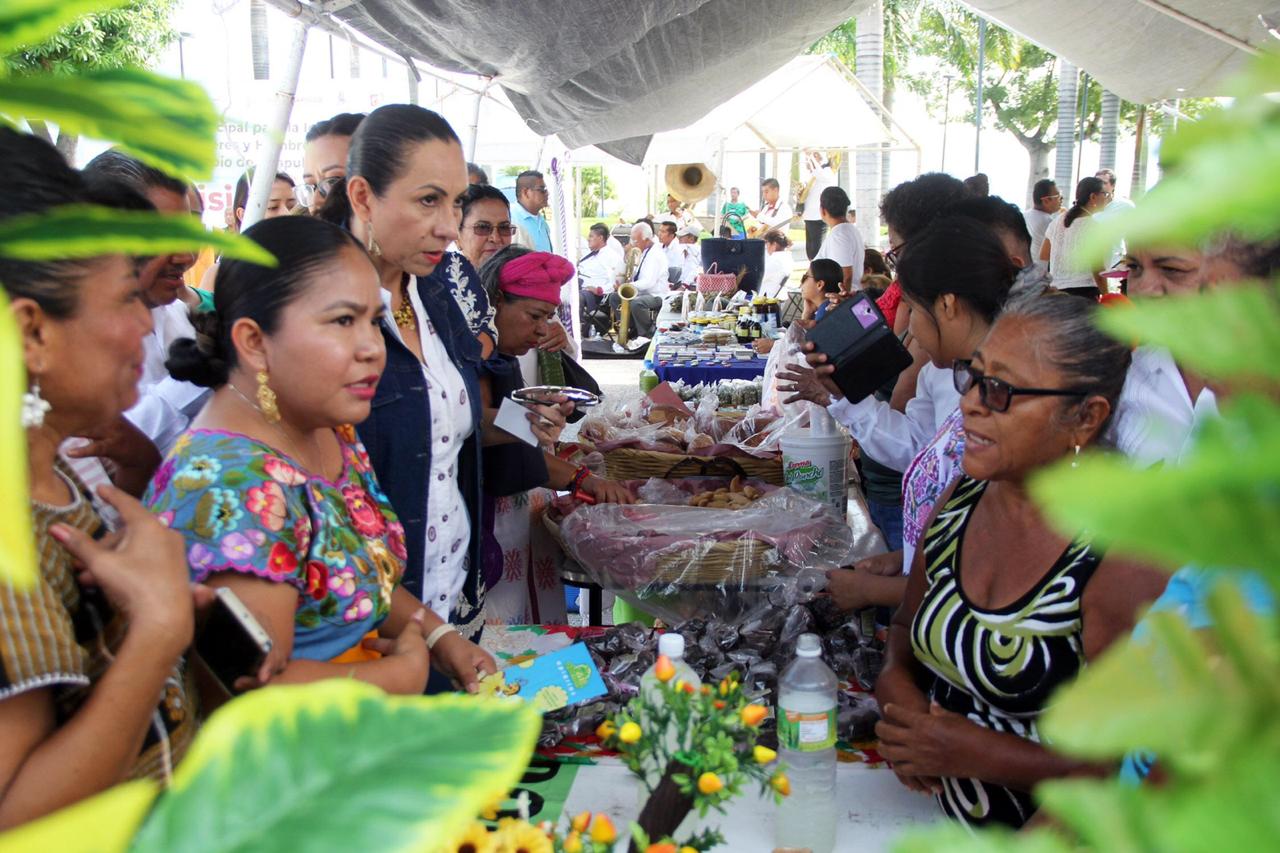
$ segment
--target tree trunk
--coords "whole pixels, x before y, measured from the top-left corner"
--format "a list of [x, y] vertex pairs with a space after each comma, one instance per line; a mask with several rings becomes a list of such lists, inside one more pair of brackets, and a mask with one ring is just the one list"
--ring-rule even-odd
[[267, 14], [265, 0], [250, 0], [250, 29], [253, 76], [254, 80], [270, 80], [269, 45]]
[[1100, 168], [1111, 169], [1115, 168], [1119, 122], [1120, 98], [1112, 92], [1104, 90], [1102, 98], [1101, 117]]
[[1055, 181], [1065, 196], [1074, 197], [1073, 173], [1074, 169], [1074, 140], [1078, 93], [1078, 72], [1076, 66], [1060, 59], [1058, 70], [1058, 117], [1056, 137], [1056, 152]]
[[1030, 165], [1026, 189], [1025, 206], [1029, 208], [1032, 204], [1032, 191], [1036, 182], [1049, 176], [1049, 151], [1052, 146], [1041, 140], [1028, 140], [1024, 138], [1019, 138], [1030, 157]]
[[[855, 75], [876, 99], [883, 101], [884, 91], [884, 10], [882, 0], [871, 0], [856, 17], [856, 46]], [[879, 242], [879, 206], [884, 152], [872, 151], [857, 151], [854, 203], [857, 214], [857, 225], [866, 246], [876, 246]], [[880, 112], [877, 106], [871, 104], [873, 112]], [[860, 277], [860, 271], [854, 273]]]
[[1133, 168], [1131, 174], [1131, 182], [1130, 197], [1135, 200], [1145, 194], [1146, 188], [1146, 157], [1145, 134], [1146, 116], [1147, 110], [1145, 105], [1140, 105], [1138, 109], [1135, 133], [1135, 150]]

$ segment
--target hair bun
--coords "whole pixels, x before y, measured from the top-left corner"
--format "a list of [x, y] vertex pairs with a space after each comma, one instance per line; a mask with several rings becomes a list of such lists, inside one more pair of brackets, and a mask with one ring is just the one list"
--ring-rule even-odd
[[179, 338], [171, 344], [166, 362], [166, 368], [175, 379], [190, 382], [202, 387], [215, 388], [225, 384], [229, 381], [230, 364], [223, 350], [221, 323], [216, 312], [206, 312], [192, 316], [192, 324], [195, 330], [195, 338]]

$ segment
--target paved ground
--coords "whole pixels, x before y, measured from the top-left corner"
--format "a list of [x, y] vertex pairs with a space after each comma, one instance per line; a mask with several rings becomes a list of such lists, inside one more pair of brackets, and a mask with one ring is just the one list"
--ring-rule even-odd
[[639, 375], [643, 368], [643, 361], [639, 359], [583, 359], [582, 365], [592, 374], [607, 397], [620, 393], [638, 391], [638, 383]]

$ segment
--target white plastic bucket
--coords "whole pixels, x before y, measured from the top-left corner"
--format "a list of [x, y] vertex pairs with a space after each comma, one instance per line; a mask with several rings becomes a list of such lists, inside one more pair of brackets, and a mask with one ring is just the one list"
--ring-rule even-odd
[[837, 428], [825, 410], [814, 405], [811, 415], [812, 428], [793, 427], [785, 432], [780, 441], [783, 458], [784, 476], [786, 484], [793, 489], [831, 507], [841, 518], [845, 517], [847, 494], [847, 464], [852, 442], [847, 434]]

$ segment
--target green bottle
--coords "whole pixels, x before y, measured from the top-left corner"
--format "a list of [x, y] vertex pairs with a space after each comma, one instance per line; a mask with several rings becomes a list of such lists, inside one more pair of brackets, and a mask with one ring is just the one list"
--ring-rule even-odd
[[651, 369], [643, 369], [639, 376], [639, 385], [642, 392], [647, 393], [655, 388], [661, 383], [655, 371]]

